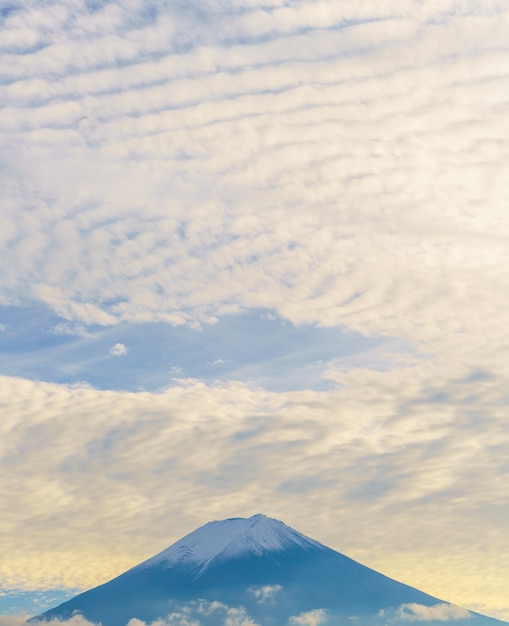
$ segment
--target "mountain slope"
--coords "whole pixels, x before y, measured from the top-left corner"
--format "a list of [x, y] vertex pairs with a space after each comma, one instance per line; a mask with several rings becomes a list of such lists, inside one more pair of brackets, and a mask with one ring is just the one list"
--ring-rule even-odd
[[167, 549], [105, 584], [88, 591], [33, 619], [37, 620], [66, 619], [78, 612], [91, 621], [107, 626], [124, 626], [132, 617], [148, 622], [163, 618], [171, 625], [200, 624], [205, 626], [242, 625], [280, 626], [298, 624], [338, 624], [345, 620], [354, 620], [357, 625], [418, 622], [422, 624], [440, 624], [451, 620], [463, 622], [471, 626], [487, 626], [503, 623], [465, 611], [403, 584], [388, 578], [301, 534], [278, 521], [259, 514], [247, 519], [237, 518], [208, 523], [180, 540]]

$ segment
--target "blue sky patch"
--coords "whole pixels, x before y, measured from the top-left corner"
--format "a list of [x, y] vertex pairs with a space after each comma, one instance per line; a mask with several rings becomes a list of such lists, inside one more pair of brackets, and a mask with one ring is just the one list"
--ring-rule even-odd
[[88, 327], [74, 325], [56, 316], [44, 305], [35, 305], [25, 308], [3, 307], [0, 311], [0, 351], [3, 356], [0, 374], [65, 384], [86, 383], [100, 389], [139, 391], [157, 391], [172, 385], [180, 378], [196, 378], [208, 383], [236, 380], [258, 385], [271, 390], [320, 389], [330, 388], [333, 383], [323, 378], [324, 371], [336, 360], [362, 359], [369, 364], [382, 344], [386, 352], [392, 340], [384, 338], [368, 338], [336, 328], [321, 328], [309, 325], [296, 326], [266, 311], [255, 311], [221, 317], [216, 324], [204, 325], [199, 329], [181, 326], [175, 327], [162, 323], [124, 324], [107, 328], [96, 326]]

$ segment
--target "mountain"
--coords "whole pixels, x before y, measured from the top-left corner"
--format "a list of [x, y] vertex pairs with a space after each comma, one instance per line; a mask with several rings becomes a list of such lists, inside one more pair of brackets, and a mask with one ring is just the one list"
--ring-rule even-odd
[[[364, 566], [275, 520], [260, 514], [246, 519], [238, 518], [209, 522], [183, 538], [165, 550], [107, 583], [89, 590], [29, 621], [65, 620], [80, 612], [89, 621], [107, 626], [124, 626], [133, 618], [149, 623], [160, 618], [170, 626], [337, 626], [350, 623], [360, 626], [382, 626], [415, 622], [431, 626], [453, 621], [460, 626], [502, 626], [503, 622], [472, 613], [393, 580]], [[130, 626], [140, 626], [136, 621]]]

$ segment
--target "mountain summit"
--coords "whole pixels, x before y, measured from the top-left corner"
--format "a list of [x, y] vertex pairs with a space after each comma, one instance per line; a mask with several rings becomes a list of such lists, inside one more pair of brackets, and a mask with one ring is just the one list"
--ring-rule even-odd
[[187, 535], [165, 550], [134, 568], [139, 569], [161, 566], [167, 567], [184, 566], [195, 569], [197, 576], [219, 559], [233, 560], [253, 555], [260, 556], [274, 554], [297, 547], [304, 549], [325, 548], [321, 544], [292, 529], [281, 522], [258, 513], [248, 519], [236, 518], [210, 522]]
[[353, 621], [359, 626], [397, 625], [417, 621], [424, 625], [442, 625], [445, 620], [471, 626], [496, 626], [504, 623], [468, 611], [445, 602], [384, 576], [313, 540], [274, 519], [258, 514], [246, 519], [236, 518], [210, 522], [184, 537], [168, 548], [107, 583], [84, 593], [30, 620], [39, 621], [70, 618], [78, 612], [90, 621], [105, 626], [125, 626], [133, 618], [149, 623], [160, 619], [169, 626], [335, 626]]

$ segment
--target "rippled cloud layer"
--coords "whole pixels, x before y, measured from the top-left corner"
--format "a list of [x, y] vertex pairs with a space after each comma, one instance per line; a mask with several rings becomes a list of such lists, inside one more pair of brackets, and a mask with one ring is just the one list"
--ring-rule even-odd
[[[0, 347], [5, 358], [0, 373], [0, 459], [2, 585], [7, 589], [83, 587], [106, 579], [209, 519], [265, 512], [372, 566], [456, 604], [507, 616], [507, 391], [508, 238], [509, 10], [498, 0], [366, 0], [188, 0], [184, 2], [58, 0], [28, 1], [0, 6], [0, 253]], [[46, 339], [35, 350], [34, 337], [44, 326]], [[170, 340], [178, 349], [164, 360]], [[11, 541], [23, 536], [23, 550]]]

